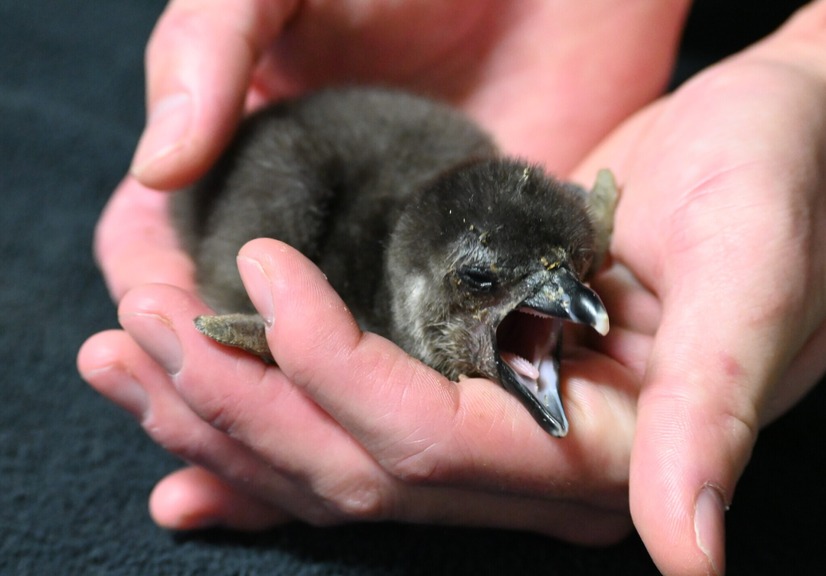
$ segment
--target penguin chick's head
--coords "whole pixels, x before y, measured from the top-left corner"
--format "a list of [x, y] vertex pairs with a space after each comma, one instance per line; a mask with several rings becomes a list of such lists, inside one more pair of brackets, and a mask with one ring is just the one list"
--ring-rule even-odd
[[449, 377], [480, 376], [498, 380], [524, 403], [540, 424], [554, 436], [564, 436], [569, 428], [559, 394], [559, 361], [562, 321], [585, 322], [604, 334], [608, 328], [608, 316], [597, 295], [580, 281], [590, 274], [594, 253], [595, 231], [587, 210], [587, 193], [579, 187], [549, 178], [541, 168], [510, 160], [490, 159], [465, 164], [438, 177], [404, 211], [391, 237], [386, 262], [391, 297], [393, 338], [412, 354]]

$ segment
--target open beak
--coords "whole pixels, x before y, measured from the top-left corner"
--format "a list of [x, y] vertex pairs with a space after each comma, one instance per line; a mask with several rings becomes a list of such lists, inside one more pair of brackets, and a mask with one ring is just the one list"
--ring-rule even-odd
[[510, 312], [494, 330], [493, 338], [497, 369], [502, 384], [524, 404], [543, 429], [555, 437], [566, 437], [569, 427], [560, 395], [560, 364], [563, 322], [567, 321], [589, 325], [604, 336], [609, 330], [608, 315], [598, 295], [583, 283], [568, 268], [561, 266], [545, 273], [545, 277], [537, 290]]

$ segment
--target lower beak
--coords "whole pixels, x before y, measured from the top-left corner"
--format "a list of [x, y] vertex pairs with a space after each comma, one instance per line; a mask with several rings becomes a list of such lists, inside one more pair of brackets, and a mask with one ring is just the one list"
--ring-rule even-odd
[[502, 350], [506, 343], [500, 343], [495, 328], [493, 338], [497, 368], [501, 383], [523, 403], [535, 419], [547, 432], [556, 437], [564, 437], [568, 434], [569, 424], [563, 406], [560, 390], [560, 363], [562, 340], [562, 323], [567, 321], [589, 325], [604, 336], [609, 330], [608, 315], [598, 295], [583, 283], [568, 268], [560, 267], [548, 272], [540, 288], [517, 307], [520, 312], [542, 317], [551, 324], [535, 336], [543, 341], [535, 343], [534, 350], [523, 351], [528, 357], [519, 356], [517, 361], [508, 361], [516, 355]]
[[[500, 381], [504, 387], [518, 398], [544, 430], [553, 436], [562, 438], [567, 435], [569, 428], [568, 421], [562, 403], [559, 386], [560, 376], [561, 335], [562, 323], [555, 321], [551, 331], [550, 341], [551, 346], [536, 362], [537, 378], [532, 377], [512, 368], [495, 347], [496, 363]], [[494, 330], [493, 340], [496, 344], [496, 334]]]

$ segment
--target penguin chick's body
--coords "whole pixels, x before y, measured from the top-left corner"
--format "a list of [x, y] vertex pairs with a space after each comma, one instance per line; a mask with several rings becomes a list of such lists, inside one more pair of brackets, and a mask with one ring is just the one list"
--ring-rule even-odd
[[[292, 245], [319, 265], [363, 328], [388, 337], [414, 356], [453, 379], [462, 375], [487, 377], [499, 381], [518, 396], [547, 431], [562, 437], [568, 428], [558, 391], [559, 351], [562, 320], [587, 323], [604, 333], [609, 321], [598, 297], [582, 283], [594, 270], [610, 232], [616, 190], [611, 179], [590, 196], [583, 188], [551, 179], [538, 167], [500, 157], [490, 137], [457, 111], [433, 101], [403, 93], [377, 89], [357, 88], [324, 91], [266, 108], [247, 119], [223, 156], [203, 180], [172, 198], [172, 214], [182, 242], [196, 264], [197, 285], [207, 303], [224, 316], [199, 318], [198, 328], [219, 341], [267, 354], [262, 322], [255, 315], [237, 272], [235, 257], [242, 244], [257, 237], [273, 237]], [[589, 214], [590, 198], [598, 198], [602, 219]]]

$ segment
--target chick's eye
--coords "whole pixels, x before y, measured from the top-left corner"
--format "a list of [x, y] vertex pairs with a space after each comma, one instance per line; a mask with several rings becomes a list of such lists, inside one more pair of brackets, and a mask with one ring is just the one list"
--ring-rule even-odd
[[489, 292], [495, 289], [497, 284], [497, 277], [491, 270], [487, 269], [472, 267], [466, 267], [458, 270], [458, 277], [461, 285], [475, 292]]

